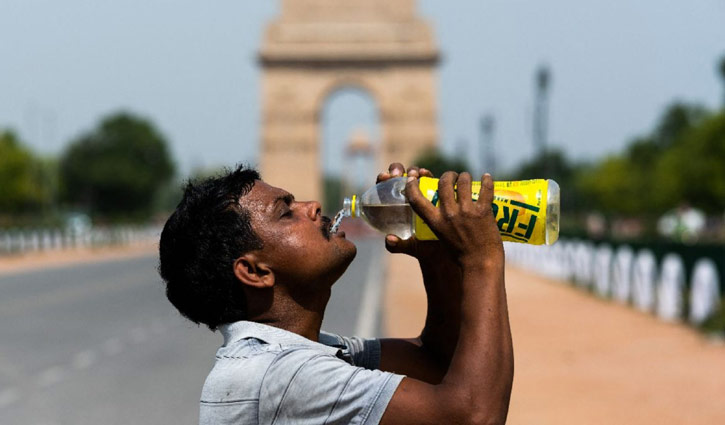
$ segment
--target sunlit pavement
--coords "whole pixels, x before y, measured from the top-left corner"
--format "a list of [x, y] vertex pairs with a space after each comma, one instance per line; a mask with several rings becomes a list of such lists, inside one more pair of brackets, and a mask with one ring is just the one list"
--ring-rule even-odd
[[[222, 340], [220, 336], [181, 318], [165, 299], [163, 286], [156, 274], [156, 256], [78, 264], [37, 271], [21, 271], [0, 276], [0, 415], [1, 425], [100, 424], [198, 424], [198, 400], [203, 380], [214, 362], [214, 354]], [[381, 240], [360, 240], [358, 244], [358, 256], [342, 279], [336, 284], [323, 328], [335, 332], [350, 335], [360, 330], [375, 334], [378, 330], [380, 284], [381, 269], [370, 264], [380, 261]]]
[[[515, 352], [515, 375], [508, 424], [603, 424], [725, 424], [725, 346], [720, 342], [714, 342], [684, 325], [663, 323], [652, 316], [637, 312], [632, 308], [600, 299], [564, 283], [549, 280], [509, 267], [505, 274]], [[419, 334], [425, 314], [425, 298], [416, 262], [396, 255], [389, 262], [385, 299], [384, 329], [387, 334], [409, 336]]]

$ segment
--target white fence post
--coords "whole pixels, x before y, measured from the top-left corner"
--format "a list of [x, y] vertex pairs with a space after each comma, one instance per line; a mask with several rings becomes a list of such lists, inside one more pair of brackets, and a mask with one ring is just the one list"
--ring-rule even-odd
[[631, 290], [631, 280], [633, 259], [634, 257], [633, 251], [630, 247], [625, 245], [617, 249], [614, 259], [612, 274], [612, 298], [621, 303], [626, 303], [629, 301]]
[[645, 312], [651, 312], [654, 308], [655, 304], [656, 282], [658, 278], [656, 259], [653, 253], [647, 249], [642, 249], [637, 255], [634, 264], [632, 278], [632, 300], [635, 307], [639, 310]]
[[596, 251], [594, 265], [594, 286], [596, 293], [600, 296], [605, 297], [610, 294], [611, 280], [612, 250], [609, 245], [603, 244], [598, 247]]
[[717, 268], [714, 262], [710, 259], [699, 259], [694, 266], [691, 280], [689, 321], [697, 325], [701, 324], [720, 308], [721, 298], [719, 284], [719, 278]]
[[[607, 243], [596, 246], [590, 241], [561, 239], [556, 245], [549, 247], [534, 246], [512, 243], [506, 243], [506, 257], [508, 263], [560, 281], [570, 281], [580, 287], [592, 287], [597, 295], [604, 297], [611, 296], [616, 301], [623, 304], [631, 302], [635, 308], [643, 312], [654, 313], [661, 319], [667, 321], [683, 320], [684, 303], [687, 278], [682, 258], [675, 253], [666, 254], [659, 268], [653, 251], [641, 248], [636, 254], [630, 246], [625, 245], [613, 250]], [[720, 288], [720, 277], [714, 260], [707, 258], [697, 260], [690, 277], [689, 304], [689, 323], [700, 325], [715, 313], [725, 308]]]
[[575, 271], [576, 281], [579, 286], [588, 287], [592, 284], [593, 278], [593, 271], [594, 249], [593, 245], [589, 242], [580, 242], [576, 249]]
[[676, 254], [667, 254], [663, 260], [657, 290], [657, 316], [666, 321], [675, 321], [681, 319], [683, 308], [683, 294], [685, 279], [684, 265], [681, 258]]

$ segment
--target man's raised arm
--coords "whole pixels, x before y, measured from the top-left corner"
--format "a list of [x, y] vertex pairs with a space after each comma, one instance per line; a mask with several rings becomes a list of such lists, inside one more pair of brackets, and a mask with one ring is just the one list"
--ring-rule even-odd
[[[381, 339], [382, 356], [379, 369], [405, 375], [433, 384], [439, 383], [447, 370], [458, 340], [460, 320], [461, 296], [461, 269], [456, 259], [441, 241], [419, 241], [414, 238], [404, 240], [389, 234], [386, 238], [386, 248], [389, 252], [407, 254], [417, 259], [421, 269], [427, 304], [425, 323], [421, 333], [418, 337], [405, 339], [397, 338]], [[378, 174], [378, 182], [403, 175], [406, 171], [401, 163], [392, 163], [387, 172]], [[420, 177], [435, 177], [428, 169], [411, 166], [407, 171], [407, 176]]]
[[[446, 372], [441, 381], [436, 386], [410, 377], [403, 380], [389, 403], [381, 424], [438, 424], [443, 423], [484, 424], [505, 423], [513, 378], [513, 351], [508, 317], [504, 279], [504, 254], [501, 240], [491, 206], [493, 199], [493, 180], [488, 174], [483, 177], [479, 203], [471, 200], [471, 174], [446, 172], [439, 182], [440, 208], [436, 208], [421, 195], [415, 178], [410, 178], [406, 187], [406, 194], [414, 211], [425, 220], [454, 256], [460, 268], [461, 278], [460, 321], [459, 337]], [[459, 196], [456, 200], [454, 187], [457, 183]]]

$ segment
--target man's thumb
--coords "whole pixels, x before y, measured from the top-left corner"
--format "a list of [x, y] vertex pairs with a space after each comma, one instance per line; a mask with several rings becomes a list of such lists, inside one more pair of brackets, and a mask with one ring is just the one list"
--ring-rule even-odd
[[387, 250], [392, 253], [401, 253], [410, 254], [414, 253], [416, 240], [412, 237], [406, 240], [401, 239], [394, 235], [390, 234], [385, 237], [385, 245]]

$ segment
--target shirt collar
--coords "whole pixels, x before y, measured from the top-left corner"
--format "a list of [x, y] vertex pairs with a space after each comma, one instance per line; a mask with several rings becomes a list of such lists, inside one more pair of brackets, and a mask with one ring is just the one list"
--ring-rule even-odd
[[319, 350], [334, 356], [339, 356], [341, 353], [341, 347], [330, 346], [313, 341], [294, 333], [283, 329], [259, 323], [247, 321], [239, 321], [237, 322], [221, 325], [218, 327], [224, 338], [224, 346], [243, 339], [252, 337], [266, 342], [270, 344], [278, 344], [284, 347], [289, 346], [305, 346]]

